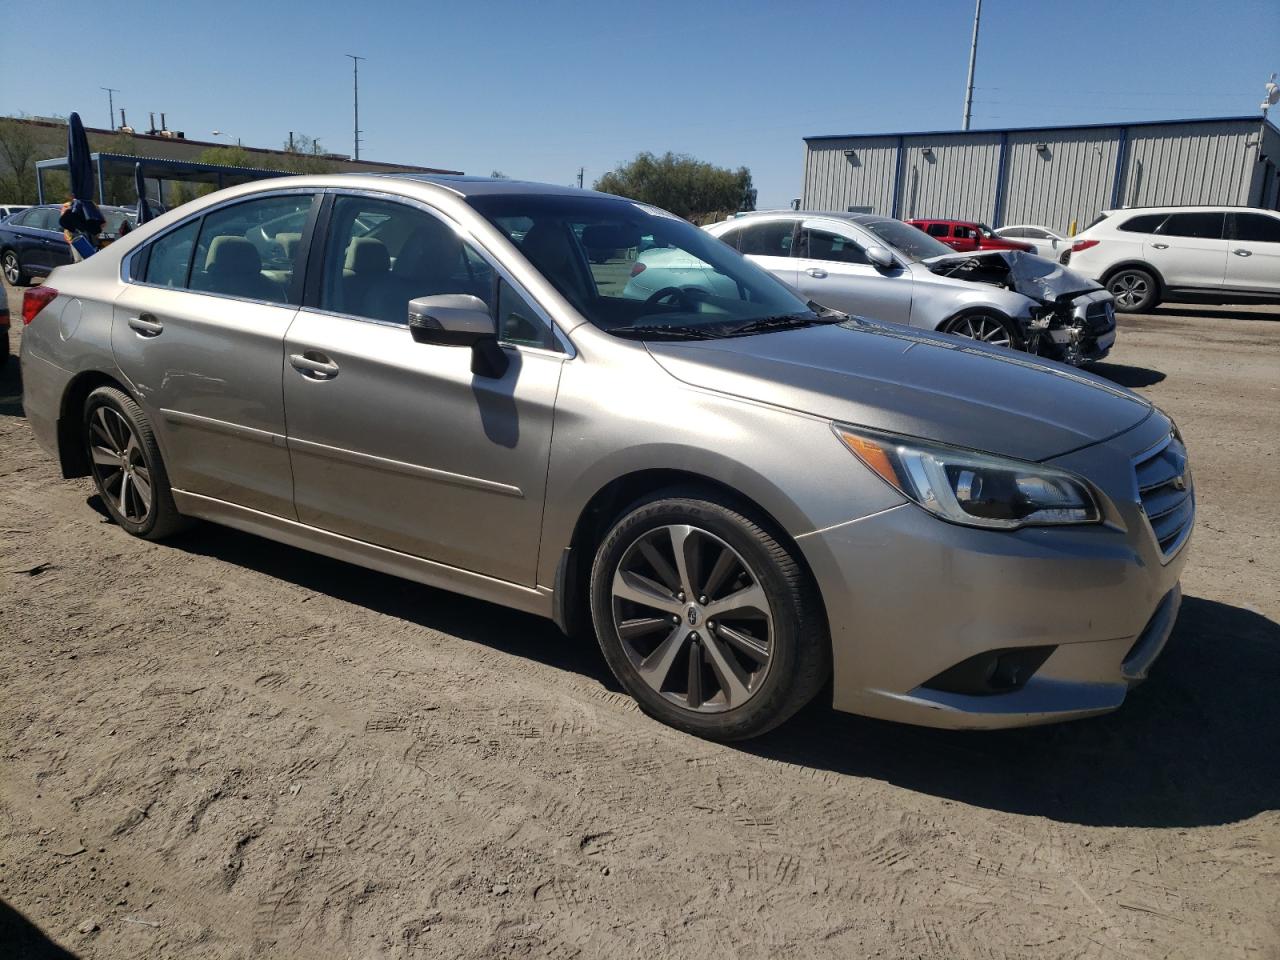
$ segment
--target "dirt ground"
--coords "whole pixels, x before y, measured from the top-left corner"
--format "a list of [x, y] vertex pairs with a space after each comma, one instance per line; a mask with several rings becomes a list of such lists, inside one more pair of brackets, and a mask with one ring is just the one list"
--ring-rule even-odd
[[652, 723], [617, 689], [597, 651], [567, 642], [550, 623], [208, 525], [163, 546], [131, 539], [99, 514], [89, 481], [62, 482], [22, 420], [16, 360], [4, 367], [0, 396], [0, 956], [115, 958], [719, 957], [890, 958], [1280, 958], [1280, 311], [1173, 307], [1122, 322], [1118, 346], [1102, 373], [1151, 397], [1178, 419], [1191, 452], [1201, 505], [1180, 620], [1163, 660], [1118, 714], [1089, 722], [1003, 733], [954, 734], [893, 726], [813, 708], [765, 739], [731, 748], [698, 741]]

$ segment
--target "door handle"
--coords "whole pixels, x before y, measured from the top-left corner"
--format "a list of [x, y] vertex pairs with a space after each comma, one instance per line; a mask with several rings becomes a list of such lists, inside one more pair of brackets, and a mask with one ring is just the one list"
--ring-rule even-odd
[[1232, 251], [1236, 255], [1242, 257], [1248, 257], [1252, 255], [1252, 251], [1245, 249], [1236, 249]]
[[1169, 244], [1157, 243], [1152, 243], [1153, 248], [1163, 250], [1168, 248]]
[[339, 366], [317, 351], [309, 351], [304, 354], [289, 354], [289, 361], [292, 366], [304, 375], [313, 379], [326, 380], [335, 378], [339, 371]]
[[150, 313], [128, 318], [128, 326], [141, 336], [148, 338], [157, 336], [163, 332], [163, 324]]
[[821, 268], [811, 267], [805, 271], [810, 277], [822, 279], [828, 276], [827, 272]]

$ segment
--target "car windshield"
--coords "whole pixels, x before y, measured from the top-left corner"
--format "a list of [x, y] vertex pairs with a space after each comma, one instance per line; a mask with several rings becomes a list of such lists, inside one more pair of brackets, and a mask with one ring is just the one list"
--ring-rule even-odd
[[862, 221], [860, 225], [875, 235], [889, 246], [909, 260], [916, 262], [941, 255], [952, 254], [954, 250], [918, 228], [897, 220], [887, 219]]
[[825, 311], [820, 314], [779, 281], [710, 234], [662, 210], [624, 199], [599, 196], [498, 195], [471, 196], [467, 202], [511, 240], [532, 264], [590, 323], [617, 336], [638, 339], [692, 339], [751, 334], [830, 321]]

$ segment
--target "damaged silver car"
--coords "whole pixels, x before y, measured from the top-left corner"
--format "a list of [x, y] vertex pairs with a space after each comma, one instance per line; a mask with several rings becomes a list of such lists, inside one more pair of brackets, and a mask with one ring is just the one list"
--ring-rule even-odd
[[[1096, 282], [1044, 258], [1016, 251], [958, 253], [920, 230], [893, 218], [863, 214], [787, 212], [749, 215], [710, 226], [709, 231], [820, 305], [868, 318], [960, 335], [1078, 365], [1100, 360], [1109, 353], [1117, 334], [1112, 296]], [[673, 285], [670, 278], [646, 273], [633, 279]]]

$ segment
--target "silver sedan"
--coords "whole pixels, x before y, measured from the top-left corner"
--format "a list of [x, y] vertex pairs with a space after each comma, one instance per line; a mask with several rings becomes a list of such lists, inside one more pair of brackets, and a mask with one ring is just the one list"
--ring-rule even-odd
[[[618, 680], [650, 715], [699, 736], [734, 740], [768, 731], [825, 689], [838, 709], [942, 727], [995, 727], [1069, 719], [1116, 709], [1162, 651], [1176, 615], [1195, 502], [1183, 443], [1171, 421], [1143, 398], [1087, 374], [969, 341], [816, 309], [763, 269], [680, 218], [624, 198], [506, 180], [359, 175], [286, 178], [238, 186], [179, 207], [25, 293], [22, 359], [25, 409], [35, 435], [68, 477], [91, 476], [105, 508], [124, 531], [155, 541], [199, 518], [555, 620], [567, 633], [595, 637]], [[610, 255], [648, 245], [702, 271], [704, 281], [627, 294], [637, 263]]]
[[[783, 212], [748, 215], [709, 226], [708, 230], [819, 304], [870, 318], [955, 334], [1076, 364], [1098, 361], [1107, 355], [1116, 337], [1112, 297], [1099, 284], [1041, 257], [1016, 251], [956, 252], [919, 229], [892, 218], [862, 214]], [[656, 282], [661, 277], [640, 275], [636, 281]]]

